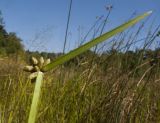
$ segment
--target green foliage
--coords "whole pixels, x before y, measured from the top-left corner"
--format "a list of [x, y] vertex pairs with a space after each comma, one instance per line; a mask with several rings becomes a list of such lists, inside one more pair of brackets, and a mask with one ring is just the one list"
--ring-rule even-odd
[[5, 27], [4, 24], [3, 19], [0, 14], [0, 55], [3, 56], [13, 54], [17, 54], [24, 51], [24, 49], [20, 38], [17, 37], [15, 33], [12, 32], [10, 33], [7, 32], [4, 27]]

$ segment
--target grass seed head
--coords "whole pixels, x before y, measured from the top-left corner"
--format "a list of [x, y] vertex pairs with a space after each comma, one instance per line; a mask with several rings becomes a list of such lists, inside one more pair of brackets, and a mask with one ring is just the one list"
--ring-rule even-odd
[[37, 65], [38, 64], [38, 60], [34, 57], [31, 58], [31, 62], [33, 65]]
[[41, 69], [44, 63], [44, 58], [42, 57], [40, 57], [39, 62], [39, 66]]
[[44, 62], [44, 66], [50, 63], [51, 61], [52, 60], [48, 59]]
[[35, 66], [34, 69], [36, 72], [41, 70], [40, 69], [38, 66], [37, 66]]
[[27, 72], [31, 72], [34, 68], [33, 66], [26, 66], [22, 69]]

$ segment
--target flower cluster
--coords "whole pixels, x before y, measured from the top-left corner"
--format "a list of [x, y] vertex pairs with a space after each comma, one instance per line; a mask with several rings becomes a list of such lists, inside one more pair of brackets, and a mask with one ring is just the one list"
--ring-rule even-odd
[[27, 72], [28, 72], [32, 73], [29, 75], [29, 79], [33, 80], [36, 79], [37, 76], [39, 71], [43, 72], [42, 69], [42, 67], [50, 63], [50, 59], [43, 60], [45, 59], [42, 57], [41, 56], [39, 60], [38, 61], [35, 57], [31, 57], [31, 64], [26, 66], [25, 66], [23, 70]]

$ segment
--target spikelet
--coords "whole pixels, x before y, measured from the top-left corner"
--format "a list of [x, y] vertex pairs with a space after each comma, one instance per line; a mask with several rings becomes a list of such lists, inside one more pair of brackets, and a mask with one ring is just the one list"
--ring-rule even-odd
[[38, 60], [34, 57], [31, 58], [31, 62], [33, 65], [37, 65], [38, 64]]
[[51, 62], [50, 58], [45, 61], [43, 66], [44, 66], [50, 63]]
[[40, 68], [38, 66], [34, 66], [34, 68], [35, 72], [40, 71]]
[[31, 72], [34, 68], [33, 66], [26, 66], [22, 69], [27, 72]]
[[40, 57], [39, 62], [38, 66], [39, 64], [39, 68], [43, 68], [42, 67], [44, 63], [44, 58], [42, 57]]

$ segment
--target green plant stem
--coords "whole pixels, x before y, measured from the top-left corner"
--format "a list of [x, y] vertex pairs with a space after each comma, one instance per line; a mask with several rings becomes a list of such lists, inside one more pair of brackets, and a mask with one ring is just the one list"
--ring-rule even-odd
[[53, 69], [59, 65], [62, 64], [71, 59], [86, 51], [94, 46], [98, 45], [97, 44], [102, 42], [106, 40], [119, 33], [123, 31], [129, 27], [133, 26], [135, 24], [141, 20], [145, 17], [151, 14], [152, 12], [151, 11], [144, 13], [144, 14], [137, 17], [127, 22], [112, 30], [102, 35], [101, 36], [94, 39], [85, 44], [74, 50], [62, 56], [61, 56], [54, 61], [47, 65], [42, 68], [42, 71], [47, 71]]
[[40, 98], [41, 88], [42, 83], [43, 79], [43, 73], [42, 72], [38, 72], [38, 75], [36, 79], [35, 87], [33, 96], [32, 103], [29, 116], [28, 123], [35, 123], [37, 111], [38, 111], [38, 103]]

